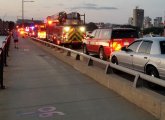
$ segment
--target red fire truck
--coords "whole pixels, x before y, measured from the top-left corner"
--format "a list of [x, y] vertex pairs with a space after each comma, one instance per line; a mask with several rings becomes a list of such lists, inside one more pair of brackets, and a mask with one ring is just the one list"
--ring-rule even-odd
[[37, 35], [38, 33], [37, 37], [41, 39], [46, 39], [46, 28], [45, 24], [42, 24], [38, 25], [38, 32]]
[[[72, 45], [81, 46], [82, 44], [82, 42], [85, 36], [86, 31], [84, 23], [85, 19], [85, 15], [80, 15], [79, 13], [75, 12], [67, 13], [63, 11], [64, 12], [60, 12], [54, 15], [50, 16], [47, 17], [46, 28], [46, 34], [47, 40], [55, 44], [62, 45]], [[81, 16], [84, 16], [84, 20], [81, 20]]]

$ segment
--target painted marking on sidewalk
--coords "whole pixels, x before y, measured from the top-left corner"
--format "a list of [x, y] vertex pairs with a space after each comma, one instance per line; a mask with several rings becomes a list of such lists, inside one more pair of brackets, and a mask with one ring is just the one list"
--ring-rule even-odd
[[61, 115], [59, 116], [65, 115], [63, 112], [59, 111], [57, 111], [56, 107], [50, 106], [52, 107], [42, 107], [36, 110], [37, 111], [27, 112], [23, 112], [19, 113], [19, 116], [36, 116], [41, 118], [45, 118], [52, 117], [56, 115]]
[[23, 49], [23, 51], [28, 52], [30, 50], [28, 49]]

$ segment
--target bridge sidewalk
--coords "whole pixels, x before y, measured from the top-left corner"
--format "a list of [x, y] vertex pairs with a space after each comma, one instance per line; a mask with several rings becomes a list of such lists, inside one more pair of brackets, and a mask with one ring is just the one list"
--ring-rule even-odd
[[57, 59], [52, 55], [40, 48], [30, 40], [26, 39], [20, 39], [19, 49], [15, 49], [13, 43], [11, 43], [8, 60], [8, 66], [4, 70], [4, 83], [7, 88], [4, 90], [0, 90], [0, 120], [40, 120], [38, 119], [47, 120], [111, 120], [155, 120], [155, 118], [146, 112], [140, 109], [134, 105], [130, 103], [115, 93], [97, 83], [90, 78], [82, 74], [74, 69], [70, 66], [62, 62]]

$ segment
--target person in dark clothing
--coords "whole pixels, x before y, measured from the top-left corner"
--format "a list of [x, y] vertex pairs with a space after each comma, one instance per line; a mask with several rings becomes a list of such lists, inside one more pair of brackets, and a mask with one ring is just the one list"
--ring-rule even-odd
[[14, 41], [15, 48], [19, 49], [18, 48], [18, 33], [16, 29], [14, 29], [12, 34]]

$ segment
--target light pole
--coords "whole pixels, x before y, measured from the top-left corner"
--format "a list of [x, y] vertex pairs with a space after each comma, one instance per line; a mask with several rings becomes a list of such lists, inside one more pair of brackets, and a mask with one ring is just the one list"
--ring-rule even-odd
[[24, 2], [35, 2], [33, 1], [28, 1], [22, 0], [22, 26], [24, 26]]

